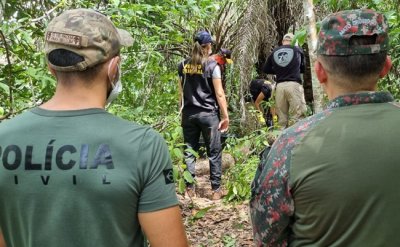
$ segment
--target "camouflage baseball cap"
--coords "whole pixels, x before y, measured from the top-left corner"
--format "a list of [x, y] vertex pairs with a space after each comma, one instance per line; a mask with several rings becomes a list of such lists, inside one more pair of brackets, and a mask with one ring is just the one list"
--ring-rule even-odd
[[57, 66], [48, 61], [50, 67], [59, 71], [82, 71], [108, 60], [114, 56], [117, 55], [122, 46], [131, 46], [133, 43], [133, 37], [126, 31], [121, 29], [117, 29], [109, 19], [104, 15], [91, 9], [75, 9], [68, 10], [53, 19], [48, 25], [45, 36], [45, 52], [47, 57], [51, 51], [58, 49], [65, 49], [73, 52], [83, 57], [84, 61], [71, 66], [63, 67]]
[[284, 35], [283, 40], [292, 41], [294, 37], [295, 36], [291, 33], [288, 33]]
[[[388, 24], [384, 15], [368, 9], [360, 9], [358, 10], [350, 10], [338, 12], [327, 16], [322, 22], [321, 28], [318, 37], [318, 42], [317, 53], [323, 55], [344, 56], [362, 54], [373, 54], [388, 50], [389, 46], [388, 29]], [[361, 45], [350, 45], [350, 39], [356, 36], [376, 36], [375, 44]]]

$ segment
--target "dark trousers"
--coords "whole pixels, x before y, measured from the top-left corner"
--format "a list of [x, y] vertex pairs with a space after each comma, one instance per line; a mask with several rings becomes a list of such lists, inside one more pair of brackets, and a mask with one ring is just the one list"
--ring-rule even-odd
[[273, 127], [273, 117], [271, 112], [270, 107], [267, 107], [264, 111], [264, 118], [266, 121], [267, 128], [268, 127]]
[[[219, 188], [221, 183], [222, 165], [222, 158], [221, 135], [220, 131], [217, 129], [220, 121], [219, 116], [217, 112], [202, 112], [191, 115], [183, 115], [182, 120], [182, 125], [185, 145], [187, 149], [192, 149], [197, 152], [199, 149], [199, 143], [200, 135], [202, 134], [204, 139], [207, 151], [207, 155], [209, 159], [211, 188], [215, 190]], [[195, 165], [196, 157], [191, 152], [185, 151], [185, 160], [188, 170], [194, 178], [195, 176]]]

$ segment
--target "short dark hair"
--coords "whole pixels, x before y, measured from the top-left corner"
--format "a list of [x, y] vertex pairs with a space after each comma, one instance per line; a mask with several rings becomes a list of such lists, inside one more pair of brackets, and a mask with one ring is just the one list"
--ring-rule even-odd
[[[325, 68], [329, 73], [337, 75], [354, 82], [358, 81], [362, 82], [359, 78], [367, 78], [373, 76], [378, 75], [382, 69], [385, 63], [387, 52], [383, 50], [382, 52], [373, 54], [361, 55], [339, 56], [323, 55], [319, 55], [319, 57], [322, 61]], [[350, 45], [361, 45], [374, 44], [375, 42], [376, 36], [355, 36], [350, 39]], [[357, 86], [356, 84], [351, 86]]]
[[84, 61], [84, 57], [81, 56], [71, 51], [63, 49], [55, 49], [48, 54], [48, 59], [51, 64], [61, 67], [64, 67], [76, 65], [77, 63], [82, 62]]
[[[80, 62], [84, 61], [84, 57], [81, 56], [71, 51], [64, 49], [57, 49], [50, 52], [47, 57], [48, 61], [52, 64], [61, 67], [65, 67], [75, 65]], [[81, 78], [86, 81], [91, 81], [96, 75], [100, 70], [103, 64], [101, 63], [87, 69], [83, 71], [74, 71], [70, 72], [56, 71], [57, 76], [66, 77], [76, 76]]]

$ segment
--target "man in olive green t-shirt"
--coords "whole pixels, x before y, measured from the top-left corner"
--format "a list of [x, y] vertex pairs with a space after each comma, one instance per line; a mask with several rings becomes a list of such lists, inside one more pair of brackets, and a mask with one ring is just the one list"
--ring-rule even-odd
[[176, 197], [171, 161], [164, 140], [151, 128], [137, 125], [109, 114], [104, 109], [121, 90], [120, 75], [120, 47], [132, 45], [132, 38], [126, 31], [117, 29], [107, 17], [95, 11], [84, 9], [77, 9], [64, 12], [50, 22], [45, 35], [46, 46], [45, 51], [50, 71], [57, 79], [57, 86], [54, 96], [46, 103], [0, 124], [0, 246], [15, 247], [126, 247], [147, 246], [146, 237], [152, 246], [188, 246]]
[[317, 59], [315, 66], [316, 74], [330, 101], [326, 110], [303, 120], [285, 130], [275, 142], [267, 156], [262, 160], [253, 182], [250, 205], [254, 236], [256, 246], [311, 246], [363, 247], [400, 246], [400, 216], [398, 212], [400, 203], [400, 157], [399, 153], [400, 147], [400, 104], [394, 100], [390, 92], [376, 92], [378, 79], [383, 77], [390, 71], [391, 61], [387, 54], [389, 48], [388, 23], [384, 15], [371, 10], [364, 9], [343, 11], [330, 15], [322, 21], [318, 40]]

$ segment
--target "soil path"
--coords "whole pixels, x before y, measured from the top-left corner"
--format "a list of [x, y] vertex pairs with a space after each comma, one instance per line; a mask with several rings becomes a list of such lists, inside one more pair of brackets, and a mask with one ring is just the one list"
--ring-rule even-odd
[[209, 199], [211, 196], [210, 184], [207, 175], [202, 175], [197, 177], [196, 198], [190, 198], [187, 196], [179, 196], [187, 234], [192, 247], [232, 247], [253, 246], [252, 233], [248, 210], [248, 202], [235, 205], [224, 203], [223, 200], [213, 201]]

